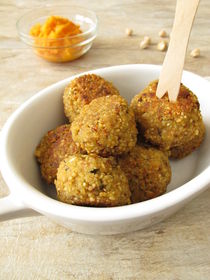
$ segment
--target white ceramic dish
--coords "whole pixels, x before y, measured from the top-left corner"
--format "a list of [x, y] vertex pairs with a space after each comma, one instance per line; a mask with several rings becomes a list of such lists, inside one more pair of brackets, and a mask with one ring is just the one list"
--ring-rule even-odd
[[[9, 118], [2, 131], [0, 146], [1, 169], [3, 177], [10, 189], [10, 195], [0, 200], [0, 219], [10, 218], [32, 214], [34, 210], [75, 231], [91, 234], [114, 234], [128, 232], [144, 228], [165, 219], [203, 191], [209, 187], [210, 179], [210, 94], [210, 84], [202, 78], [189, 72], [183, 72], [183, 83], [196, 93], [200, 102], [206, 128], [206, 134], [205, 141], [199, 149], [188, 157], [178, 161], [171, 161], [173, 175], [167, 193], [157, 198], [148, 201], [127, 206], [108, 208], [92, 208], [69, 205], [57, 201], [52, 191], [44, 185], [40, 177], [39, 169], [33, 154], [35, 148], [44, 134], [49, 130], [64, 122], [62, 99], [62, 93], [64, 88], [75, 76], [59, 82], [43, 90], [27, 101]], [[95, 70], [90, 72], [100, 75], [114, 83], [121, 93], [128, 101], [152, 80], [158, 78], [161, 66], [147, 65], [123, 65]]]

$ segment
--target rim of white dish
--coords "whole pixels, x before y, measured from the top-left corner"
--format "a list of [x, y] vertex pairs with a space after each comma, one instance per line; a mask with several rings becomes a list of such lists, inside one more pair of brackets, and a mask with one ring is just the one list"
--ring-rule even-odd
[[[38, 212], [48, 214], [54, 216], [61, 217], [77, 221], [90, 222], [108, 222], [121, 221], [149, 215], [157, 213], [169, 208], [182, 201], [192, 199], [194, 195], [204, 190], [210, 182], [210, 166], [209, 166], [197, 176], [183, 185], [159, 197], [146, 201], [134, 204], [123, 206], [104, 208], [77, 206], [63, 203], [47, 196], [36, 189], [25, 181], [14, 169], [11, 165], [7, 157], [7, 151], [6, 147], [8, 134], [11, 126], [15, 120], [21, 113], [24, 109], [41, 96], [47, 92], [52, 88], [63, 84], [78, 76], [88, 73], [97, 73], [100, 69], [100, 72], [119, 68], [120, 70], [129, 68], [136, 69], [154, 69], [159, 70], [162, 66], [147, 64], [130, 64], [128, 65], [121, 65], [102, 68], [91, 71], [84, 72], [58, 82], [42, 90], [21, 105], [9, 118], [2, 129], [0, 145], [1, 165], [1, 171], [4, 179], [8, 185], [11, 193], [16, 195], [18, 189], [19, 194], [17, 198], [18, 201], [22, 201], [25, 206], [33, 209]], [[197, 79], [202, 80], [202, 83], [206, 83], [206, 86], [209, 87], [209, 82], [197, 75], [187, 71], [183, 71]]]

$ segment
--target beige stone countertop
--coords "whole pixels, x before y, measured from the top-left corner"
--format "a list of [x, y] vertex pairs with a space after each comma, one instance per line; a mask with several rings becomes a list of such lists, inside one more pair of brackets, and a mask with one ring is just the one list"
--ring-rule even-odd
[[[89, 279], [93, 280], [138, 279], [169, 279], [176, 280], [191, 279], [206, 280], [210, 278], [210, 190], [207, 190], [174, 215], [165, 221], [150, 228], [133, 233], [114, 236], [91, 236], [79, 234], [55, 224], [43, 216], [16, 219], [0, 223], [0, 279], [63, 279]], [[159, 41], [158, 32], [163, 28], [170, 33], [174, 15], [175, 5], [175, 0], [159, 0], [155, 1], [137, 0], [90, 1], [84, 0], [59, 1], [59, 4], [66, 3], [86, 7], [95, 11], [99, 20], [99, 26], [98, 35], [90, 51], [84, 56], [70, 63], [58, 64], [49, 63], [35, 56], [30, 48], [24, 45], [18, 38], [15, 25], [18, 18], [25, 12], [32, 8], [49, 3], [54, 3], [58, 1], [6, 0], [0, 0], [0, 130], [10, 115], [19, 105], [45, 87], [74, 74], [88, 70], [108, 66], [122, 64], [143, 63], [162, 64], [165, 53], [157, 51], [155, 44]], [[185, 68], [202, 76], [210, 76], [210, 5], [209, 0], [202, 0], [194, 24], [186, 58]], [[152, 38], [153, 44], [148, 50], [140, 50], [139, 42], [146, 34]], [[190, 51], [195, 48], [200, 48], [202, 56], [196, 59], [190, 56]], [[6, 195], [9, 191], [0, 177], [0, 196]], [[133, 28], [134, 36], [128, 38], [125, 34], [125, 28]]]

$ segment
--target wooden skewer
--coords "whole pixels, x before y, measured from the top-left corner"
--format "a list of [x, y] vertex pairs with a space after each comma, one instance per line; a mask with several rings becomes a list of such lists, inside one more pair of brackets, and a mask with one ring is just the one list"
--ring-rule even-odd
[[174, 22], [173, 26], [168, 50], [165, 57], [160, 75], [157, 89], [156, 96], [160, 98], [168, 91], [169, 101], [176, 101], [179, 93], [180, 86], [184, 64], [185, 57], [188, 43], [191, 30], [194, 18], [199, 4], [199, 0], [177, 0], [175, 16]]

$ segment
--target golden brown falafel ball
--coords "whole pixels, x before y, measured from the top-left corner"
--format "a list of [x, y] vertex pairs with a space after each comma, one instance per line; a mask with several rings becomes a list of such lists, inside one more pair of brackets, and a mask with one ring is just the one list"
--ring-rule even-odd
[[130, 203], [130, 190], [128, 185], [128, 181], [124, 173], [117, 164], [115, 159], [111, 157], [109, 158], [102, 158], [96, 155], [83, 155], [77, 154], [77, 155], [68, 157], [62, 161], [58, 169], [57, 178], [55, 183], [59, 200], [71, 204], [91, 206], [99, 206], [103, 207], [124, 205]]
[[118, 91], [112, 84], [101, 77], [94, 74], [87, 74], [74, 79], [70, 83], [66, 88], [63, 95], [64, 111], [66, 116], [71, 123], [80, 112], [83, 106], [90, 103], [94, 99], [102, 96], [113, 95], [119, 95]]
[[89, 104], [83, 107], [79, 116], [73, 121], [71, 128], [73, 140], [80, 146], [80, 148], [88, 153], [98, 154], [102, 156], [118, 155], [129, 151], [135, 146], [137, 138], [137, 132], [135, 120], [133, 112], [129, 107], [125, 99], [117, 95], [101, 97], [94, 100]]
[[166, 192], [167, 185], [168, 185], [171, 179], [171, 170], [169, 161], [167, 155], [163, 152], [154, 148], [144, 146], [136, 145], [133, 150], [126, 155], [120, 156], [118, 160], [121, 168], [125, 173], [128, 179], [129, 185], [131, 192], [131, 199], [132, 203], [135, 203], [154, 198], [161, 195]]
[[37, 159], [40, 164], [42, 177], [46, 180], [48, 184], [53, 183], [57, 173], [57, 169], [61, 161], [66, 157], [75, 153], [79, 152], [79, 148], [76, 145], [72, 139], [71, 131], [70, 129], [70, 125], [61, 125], [55, 129], [48, 132], [42, 139], [35, 151], [35, 155]]
[[163, 150], [168, 151], [170, 156], [174, 158], [181, 158], [189, 154], [199, 146], [203, 140], [205, 132], [205, 129], [199, 107], [200, 107], [197, 97], [187, 88], [181, 84], [178, 98], [176, 102], [170, 102], [166, 93], [160, 100], [156, 95], [156, 92], [158, 81], [153, 81], [141, 92], [132, 99], [131, 103], [131, 107], [134, 111], [140, 134], [142, 134], [146, 141], [158, 147]]

